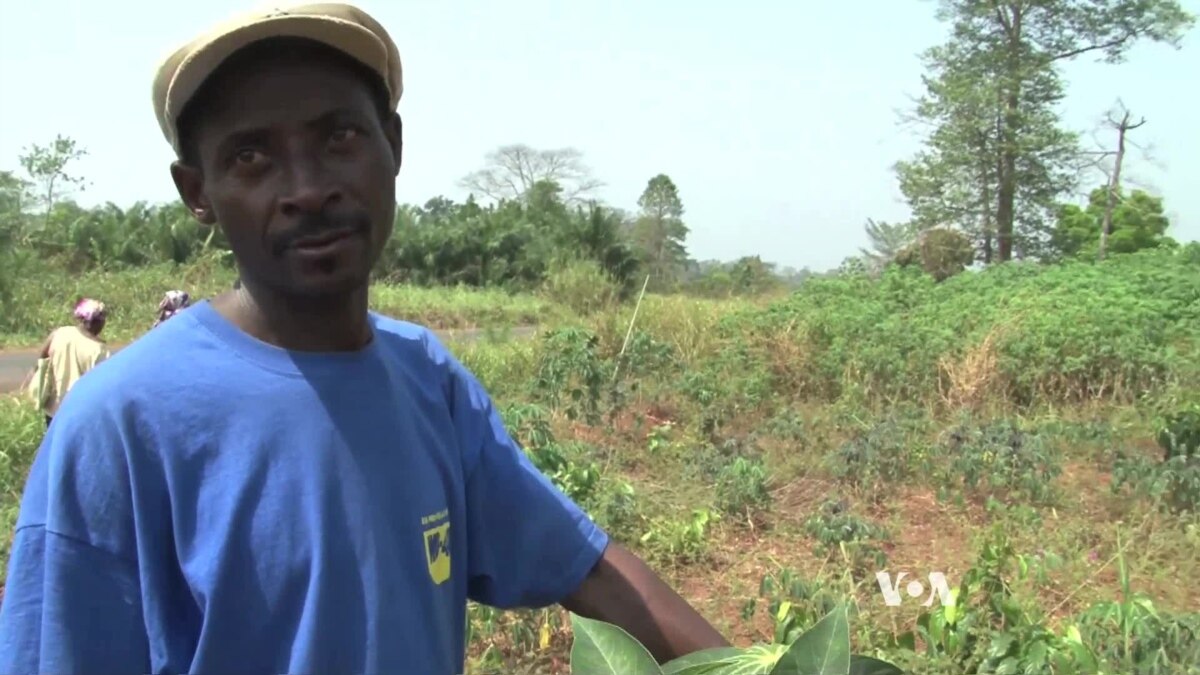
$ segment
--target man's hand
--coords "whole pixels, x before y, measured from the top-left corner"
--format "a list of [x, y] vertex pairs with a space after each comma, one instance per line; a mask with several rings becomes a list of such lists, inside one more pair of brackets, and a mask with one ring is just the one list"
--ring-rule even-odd
[[607, 622], [621, 627], [642, 643], [660, 664], [702, 649], [730, 646], [729, 642], [706, 620], [635, 555], [615, 542], [610, 542], [603, 556], [579, 588], [561, 603], [563, 607], [583, 617]]

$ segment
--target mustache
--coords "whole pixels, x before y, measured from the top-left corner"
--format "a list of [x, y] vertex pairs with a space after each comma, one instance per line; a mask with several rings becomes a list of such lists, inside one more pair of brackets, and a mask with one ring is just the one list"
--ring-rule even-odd
[[334, 232], [348, 231], [352, 234], [366, 234], [370, 228], [369, 219], [363, 213], [346, 214], [310, 213], [303, 216], [297, 225], [285, 231], [274, 234], [270, 239], [270, 249], [275, 256], [281, 255], [298, 241], [305, 238], [316, 237]]

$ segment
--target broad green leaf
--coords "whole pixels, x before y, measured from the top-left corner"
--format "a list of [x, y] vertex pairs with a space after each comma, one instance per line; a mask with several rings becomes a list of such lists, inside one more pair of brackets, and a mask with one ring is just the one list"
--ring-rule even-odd
[[780, 657], [786, 650], [786, 646], [777, 644], [763, 644], [744, 649], [734, 648], [719, 648], [700, 651], [671, 661], [663, 666], [664, 675], [768, 675]]
[[870, 657], [858, 655], [852, 655], [850, 659], [849, 675], [904, 675], [904, 671], [894, 665], [881, 660]]
[[1001, 661], [995, 672], [998, 675], [1017, 675], [1019, 666], [1019, 661], [1014, 657], [1007, 657]]
[[848, 675], [850, 664], [850, 644], [848, 620], [845, 606], [841, 605], [823, 618], [791, 644], [768, 675]]
[[959, 588], [952, 588], [950, 594], [950, 601], [948, 605], [944, 607], [944, 612], [946, 623], [952, 627], [956, 622], [958, 617], [958, 602]]
[[662, 675], [662, 669], [645, 648], [633, 637], [619, 627], [605, 622], [590, 619], [571, 613], [571, 621], [574, 638], [570, 658], [572, 675]]
[[699, 675], [714, 672], [711, 668], [719, 667], [731, 662], [742, 654], [743, 650], [735, 647], [722, 647], [702, 650], [672, 660], [662, 666], [663, 675]]

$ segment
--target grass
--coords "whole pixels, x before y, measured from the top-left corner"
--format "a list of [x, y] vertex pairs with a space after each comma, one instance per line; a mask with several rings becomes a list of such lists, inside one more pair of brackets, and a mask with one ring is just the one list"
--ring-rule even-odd
[[[538, 466], [622, 541], [646, 558], [738, 645], [774, 640], [813, 622], [834, 599], [852, 601], [855, 651], [881, 654], [920, 673], [1023, 672], [1187, 673], [1184, 663], [1200, 662], [1200, 587], [1184, 581], [1200, 575], [1200, 466], [1163, 463], [1159, 434], [1200, 392], [1200, 267], [1185, 258], [1158, 253], [1115, 258], [1102, 264], [1038, 268], [1012, 265], [935, 284], [914, 272], [891, 271], [880, 280], [854, 277], [815, 280], [790, 297], [759, 303], [649, 296], [639, 311], [636, 330], [625, 344], [631, 305], [579, 317], [548, 310], [536, 340], [450, 340], [450, 348], [489, 386], [515, 435]], [[557, 609], [500, 613], [473, 605], [469, 673], [563, 673], [571, 638], [565, 615]], [[883, 570], [919, 578], [942, 571], [951, 585], [981, 579], [959, 611], [954, 641], [934, 639], [919, 629], [947, 619], [945, 611], [914, 598], [886, 607], [873, 574]], [[35, 415], [12, 400], [0, 407], [0, 439], [4, 457], [0, 538], [7, 542], [23, 475], [41, 431]], [[1068, 637], [1073, 626], [1101, 666], [1082, 666]], [[489, 296], [463, 294], [454, 306], [486, 308]], [[397, 307], [418, 303], [397, 290]], [[914, 630], [913, 650], [896, 645]]]
[[[166, 290], [178, 288], [187, 290], [195, 300], [212, 297], [232, 287], [236, 277], [233, 270], [214, 264], [179, 266], [166, 264], [122, 272], [90, 271], [79, 274], [36, 268], [21, 276], [11, 311], [0, 319], [0, 350], [37, 347], [54, 328], [71, 322], [71, 313], [75, 300], [82, 296], [98, 298], [108, 305], [111, 314], [103, 337], [113, 344], [127, 344], [150, 328], [156, 316], [158, 304]], [[446, 330], [497, 328], [534, 325], [562, 320], [570, 311], [547, 298], [532, 294], [515, 294], [496, 289], [430, 288], [376, 284], [371, 289], [370, 307], [387, 315]]]

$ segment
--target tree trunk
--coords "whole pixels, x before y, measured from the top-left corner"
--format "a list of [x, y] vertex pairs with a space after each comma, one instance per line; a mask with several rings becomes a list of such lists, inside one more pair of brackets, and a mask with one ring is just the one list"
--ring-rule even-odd
[[1002, 141], [998, 191], [998, 201], [996, 213], [996, 225], [999, 262], [1008, 262], [1012, 257], [1015, 214], [1016, 178], [1016, 133], [1014, 129], [1017, 115], [1017, 97], [1015, 93], [1011, 93], [1006, 104], [1004, 136]]
[[1141, 125], [1129, 125], [1130, 114], [1127, 110], [1117, 126], [1118, 136], [1118, 144], [1114, 162], [1114, 169], [1108, 185], [1105, 208], [1102, 223], [1098, 253], [1098, 259], [1102, 261], [1105, 257], [1108, 240], [1112, 233], [1112, 220], [1118, 192], [1120, 187], [1120, 178], [1125, 150], [1125, 140], [1127, 131]]
[[989, 165], [992, 160], [988, 155], [986, 138], [980, 145], [979, 153], [983, 160], [981, 164], [981, 208], [982, 262], [986, 265], [990, 265], [993, 261], [995, 232], [992, 207], [993, 203], [993, 196], [991, 188], [993, 178], [989, 169]]
[[999, 263], [1007, 262], [1012, 259], [1015, 215], [1016, 183], [1016, 170], [1020, 121], [1019, 112], [1022, 75], [1021, 71], [1022, 29], [1022, 7], [1018, 4], [1007, 7], [1011, 13], [1007, 26], [1008, 42], [1008, 54], [1004, 84], [1006, 90], [1004, 96], [1003, 126], [1000, 138], [1000, 162], [998, 180], [998, 198], [996, 224]]

